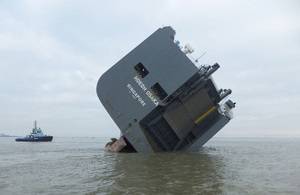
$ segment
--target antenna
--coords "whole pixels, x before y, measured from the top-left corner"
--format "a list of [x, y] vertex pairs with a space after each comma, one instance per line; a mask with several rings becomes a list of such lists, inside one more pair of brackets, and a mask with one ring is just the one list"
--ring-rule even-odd
[[201, 56], [196, 59], [195, 62], [197, 63], [199, 59], [203, 57], [207, 52], [205, 52], [207, 51], [203, 52]]

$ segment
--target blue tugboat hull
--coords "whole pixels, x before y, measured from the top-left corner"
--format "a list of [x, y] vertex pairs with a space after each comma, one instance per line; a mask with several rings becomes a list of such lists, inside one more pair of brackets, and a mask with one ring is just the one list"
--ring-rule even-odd
[[51, 142], [53, 138], [53, 136], [44, 136], [42, 137], [28, 137], [20, 138], [16, 138], [15, 141], [20, 142]]

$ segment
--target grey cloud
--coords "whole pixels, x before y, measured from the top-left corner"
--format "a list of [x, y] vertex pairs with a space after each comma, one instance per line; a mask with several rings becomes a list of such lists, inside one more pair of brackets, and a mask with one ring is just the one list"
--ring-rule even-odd
[[193, 55], [197, 57], [206, 51], [206, 55], [201, 58], [199, 62], [212, 64], [219, 61], [221, 68], [214, 76], [219, 87], [233, 89], [232, 99], [238, 102], [235, 112], [235, 118], [219, 135], [230, 136], [299, 135], [296, 121], [299, 116], [300, 103], [299, 80], [300, 42], [299, 3], [295, 1], [178, 1], [118, 1], [110, 2], [88, 1], [84, 3], [80, 1], [39, 1], [27, 0], [22, 2], [2, 1], [0, 7], [0, 131], [11, 131], [11, 134], [24, 134], [24, 127], [31, 127], [31, 121], [37, 119], [55, 135], [118, 136], [118, 130], [98, 100], [95, 91], [96, 82], [100, 75], [154, 31], [164, 25], [171, 25], [177, 30], [177, 38], [183, 44], [189, 42], [196, 51]]

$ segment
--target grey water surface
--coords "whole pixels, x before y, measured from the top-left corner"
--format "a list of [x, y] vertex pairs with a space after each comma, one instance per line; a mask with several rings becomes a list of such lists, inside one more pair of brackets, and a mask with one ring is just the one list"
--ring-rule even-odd
[[103, 148], [109, 138], [56, 138], [50, 143], [20, 143], [14, 142], [14, 138], [0, 138], [0, 194], [136, 194], [300, 194], [300, 138], [214, 138], [210, 141], [197, 153], [175, 153], [141, 154], [137, 153], [127, 154], [115, 154], [105, 152]]

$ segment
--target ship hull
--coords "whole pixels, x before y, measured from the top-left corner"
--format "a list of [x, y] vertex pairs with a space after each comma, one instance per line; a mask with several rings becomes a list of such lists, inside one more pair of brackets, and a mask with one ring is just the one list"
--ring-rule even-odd
[[[211, 75], [221, 66], [217, 63], [210, 65], [203, 65], [199, 66], [190, 56], [192, 50], [187, 44], [184, 48], [174, 39], [176, 31], [169, 27], [164, 27], [157, 30], [104, 73], [99, 79], [97, 86], [97, 94], [102, 104], [121, 131], [121, 139], [114, 139], [106, 145], [106, 150], [114, 152], [122, 152], [126, 147], [126, 151], [147, 152], [169, 152], [193, 150], [197, 150], [211, 138], [230, 121], [232, 117], [232, 113], [231, 109], [235, 108], [235, 103], [224, 98], [231, 94], [231, 89], [218, 89]], [[122, 141], [123, 137], [127, 142]]]
[[18, 142], [51, 142], [53, 140], [53, 136], [45, 136], [41, 137], [32, 137], [16, 138], [15, 141]]

